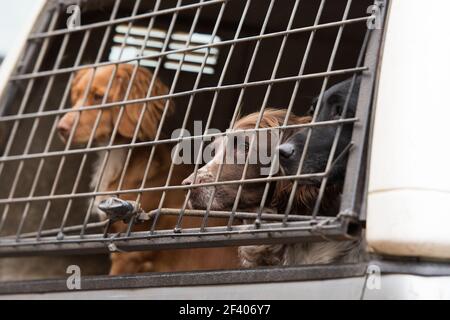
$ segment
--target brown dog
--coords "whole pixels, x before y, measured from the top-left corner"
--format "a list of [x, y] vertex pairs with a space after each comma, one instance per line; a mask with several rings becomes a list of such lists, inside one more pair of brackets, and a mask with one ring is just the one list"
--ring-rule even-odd
[[[227, 151], [235, 152], [236, 157], [241, 153], [249, 155], [247, 147], [231, 150], [226, 148], [227, 144], [222, 142], [220, 137], [219, 142], [215, 141], [219, 146], [216, 150], [214, 158], [204, 166], [197, 171], [196, 180], [194, 181], [195, 172], [182, 182], [186, 185], [206, 183], [215, 181], [222, 161], [222, 170], [218, 181], [241, 180], [245, 164], [223, 162]], [[242, 266], [249, 267], [267, 265], [277, 265], [283, 250], [283, 245], [273, 245], [269, 246], [247, 246], [238, 248]], [[256, 212], [261, 203], [266, 183], [262, 182], [244, 185], [239, 203], [237, 207], [240, 211], [249, 212]], [[238, 185], [219, 185], [216, 190], [211, 209], [227, 211], [232, 210], [238, 190]], [[286, 109], [265, 109], [259, 128], [273, 128], [282, 126], [287, 115]], [[200, 187], [192, 189], [192, 193], [189, 203], [193, 209], [205, 209], [210, 201], [213, 191], [213, 187]], [[260, 113], [253, 113], [238, 120], [233, 128], [233, 131], [246, 130], [251, 130], [255, 128]], [[270, 143], [261, 143], [255, 139], [253, 153], [259, 154], [260, 148], [267, 148], [267, 152], [271, 155], [271, 146], [278, 145], [281, 141], [268, 141], [272, 139], [276, 139], [280, 136], [275, 136], [269, 131], [265, 134], [269, 136], [265, 141]], [[261, 173], [263, 165], [259, 160], [249, 164], [245, 179], [254, 179], [264, 177]], [[309, 117], [303, 118], [290, 114], [287, 125], [292, 125], [311, 122]], [[266, 212], [278, 212], [272, 206], [272, 199], [268, 199], [265, 209]], [[292, 130], [285, 130], [282, 141], [287, 140], [291, 136]], [[276, 192], [281, 192], [277, 185]]]
[[[197, 171], [195, 184], [214, 182], [219, 170], [220, 164], [223, 161], [222, 170], [218, 181], [225, 181], [240, 180], [242, 176], [245, 164], [241, 163], [224, 161], [227, 157], [226, 151], [231, 151], [226, 148], [226, 143], [222, 143], [220, 138], [218, 143], [219, 147], [216, 151], [213, 159]], [[238, 206], [239, 209], [249, 212], [259, 206], [267, 183], [263, 182], [244, 185], [240, 200]], [[218, 185], [211, 209], [214, 210], [231, 210], [233, 206], [238, 190], [238, 185]], [[286, 115], [286, 110], [268, 109], [264, 112], [259, 128], [272, 128], [282, 126]], [[190, 204], [192, 208], [201, 209], [205, 209], [213, 192], [213, 187], [201, 187], [192, 189], [192, 194], [190, 198]], [[237, 121], [233, 129], [234, 131], [241, 130], [250, 130], [255, 128], [259, 113], [253, 113]], [[255, 161], [248, 165], [248, 169], [246, 173], [246, 179], [254, 179], [264, 177], [261, 173], [264, 164], [259, 161]], [[270, 141], [278, 138], [270, 132], [265, 132], [268, 136], [266, 140], [267, 144], [267, 148], [266, 152], [270, 154], [271, 145], [277, 145], [278, 141]], [[241, 148], [237, 147], [234, 151], [235, 152], [234, 159], [242, 155], [239, 153], [248, 153], [248, 145], [251, 141], [245, 140], [246, 146]], [[253, 154], [258, 154], [261, 147], [266, 148], [266, 144], [254, 138], [253, 150]], [[288, 125], [298, 124], [302, 121], [298, 116], [291, 115], [288, 120]], [[194, 184], [194, 172], [188, 178], [184, 180], [183, 184], [187, 185]], [[289, 135], [289, 131], [284, 134], [285, 140]]]
[[[137, 135], [139, 141], [154, 140], [166, 102], [163, 98], [143, 104], [126, 105], [123, 109], [123, 116], [118, 123], [120, 106], [99, 110], [85, 110], [80, 112], [79, 120], [73, 135], [73, 143], [78, 144], [87, 144], [92, 134], [92, 141], [96, 144], [103, 144], [109, 141], [115, 126], [117, 126], [117, 136], [114, 143], [129, 143], [134, 135], [140, 114], [144, 110], [143, 120]], [[224, 248], [222, 249], [189, 249], [174, 251], [160, 251], [110, 254], [112, 262], [110, 274], [114, 275], [153, 271], [172, 271], [232, 268], [237, 266], [237, 248]], [[101, 67], [96, 70], [91, 87], [84, 100], [84, 92], [89, 85], [93, 70], [83, 70], [77, 73], [72, 85], [72, 99], [73, 109], [81, 109], [85, 106], [99, 105], [105, 102], [118, 102], [126, 98], [126, 92], [131, 79], [134, 66], [123, 64], [118, 66], [108, 97], [104, 97], [110, 80], [114, 70], [114, 66]], [[145, 188], [165, 186], [171, 163], [171, 149], [165, 145], [157, 145], [154, 159], [147, 176], [143, 176], [150, 153], [150, 148], [142, 147], [133, 149], [128, 167], [120, 190], [139, 189], [143, 180]], [[94, 172], [92, 187], [99, 185], [99, 191], [114, 191], [118, 189], [121, 175], [124, 168], [128, 149], [116, 149], [111, 151], [100, 183], [100, 168], [104, 156], [100, 156]], [[153, 76], [147, 69], [139, 67], [128, 96], [128, 100], [145, 98]], [[67, 141], [76, 123], [77, 113], [69, 112], [59, 121], [58, 128], [62, 140]], [[162, 192], [143, 192], [141, 199], [141, 207], [147, 212], [158, 208]], [[172, 190], [166, 193], [164, 208], [179, 208], [183, 204], [185, 192], [180, 190]], [[185, 165], [176, 165], [169, 185], [179, 185], [192, 169]], [[161, 216], [158, 221], [157, 229], [174, 229], [178, 217]], [[157, 78], [150, 96], [160, 96], [168, 93], [168, 88]], [[185, 217], [182, 224], [184, 228], [196, 227], [200, 226], [200, 219]], [[112, 227], [114, 232], [123, 232], [127, 226], [123, 223], [117, 222]], [[133, 200], [137, 198], [137, 193], [121, 194], [122, 199]], [[209, 226], [223, 225], [223, 220], [209, 219]], [[149, 230], [149, 225], [138, 225], [134, 230], [139, 231]], [[106, 197], [96, 196], [94, 208], [97, 209], [98, 203]], [[97, 131], [92, 132], [98, 116], [99, 118]], [[169, 108], [172, 112], [174, 107], [170, 101]]]

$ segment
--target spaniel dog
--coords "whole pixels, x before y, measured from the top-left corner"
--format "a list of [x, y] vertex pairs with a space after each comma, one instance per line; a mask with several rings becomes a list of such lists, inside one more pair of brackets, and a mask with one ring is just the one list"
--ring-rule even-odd
[[[110, 66], [82, 70], [77, 73], [71, 86], [72, 109], [81, 111], [69, 112], [59, 120], [58, 131], [63, 141], [67, 141], [72, 134], [73, 144], [85, 144], [91, 141], [97, 145], [107, 144], [117, 126], [115, 144], [129, 144], [136, 131], [138, 141], [149, 141], [154, 140], [167, 100], [159, 99], [148, 102], [93, 110], [83, 110], [84, 107], [107, 103], [146, 98], [152, 79], [154, 82], [151, 97], [166, 95], [169, 89], [158, 79], [153, 79], [153, 74], [145, 68], [137, 67], [134, 80], [129, 89], [135, 65], [121, 64], [116, 67]], [[152, 148], [146, 147], [137, 147], [132, 150], [128, 166], [125, 173], [123, 173], [128, 152], [127, 148], [111, 150], [102, 175], [101, 171], [102, 163], [104, 158], [103, 154], [99, 156], [91, 182], [91, 187], [99, 186], [98, 191], [110, 191], [140, 189], [143, 180], [145, 188], [165, 186], [171, 164], [171, 148], [164, 143], [156, 146], [154, 159], [147, 176], [143, 177]], [[111, 253], [111, 275], [128, 274], [153, 271], [170, 271], [230, 268], [237, 266], [237, 250], [233, 248], [221, 249], [189, 249], [174, 251], [165, 250], [148, 252], [118, 253]], [[141, 197], [140, 204], [143, 210], [147, 212], [158, 208], [163, 192], [144, 192]], [[177, 208], [182, 206], [185, 196], [183, 190], [171, 190], [166, 193], [164, 207]], [[182, 181], [192, 170], [189, 165], [175, 165], [170, 185], [180, 185]], [[173, 229], [178, 217], [162, 215], [158, 220], [157, 229]], [[183, 228], [200, 226], [201, 219], [186, 217], [183, 221]], [[106, 218], [97, 206], [107, 196], [96, 196], [94, 207], [102, 220]], [[124, 232], [128, 226], [122, 222], [117, 222], [112, 225], [113, 232]], [[122, 200], [136, 200], [137, 193], [120, 194]], [[134, 230], [139, 231], [149, 230], [148, 226], [138, 224]], [[174, 110], [174, 106], [171, 100], [168, 104], [169, 112]], [[222, 224], [222, 222], [211, 219], [210, 224]], [[140, 116], [142, 120], [139, 129], [137, 127]], [[118, 116], [122, 107], [122, 117]], [[93, 133], [96, 122], [98, 127]], [[119, 184], [123, 174], [123, 181]], [[89, 91], [85, 92], [89, 86]]]
[[[240, 157], [248, 155], [251, 142], [251, 136], [249, 135], [240, 140], [245, 146], [241, 147], [233, 144], [232, 148], [227, 148], [230, 142], [226, 141], [231, 135], [224, 138], [217, 138], [214, 142], [214, 157], [205, 165], [185, 179], [183, 183], [185, 185], [209, 183], [214, 182], [219, 172], [219, 168], [222, 167], [218, 181], [225, 181], [240, 180], [243, 174], [245, 163], [235, 161]], [[239, 202], [237, 208], [249, 212], [259, 206], [263, 195], [266, 184], [265, 182], [258, 183], [244, 184]], [[225, 184], [216, 186], [215, 195], [212, 202], [211, 210], [224, 211], [231, 210], [237, 195], [238, 189], [238, 185]], [[214, 186], [192, 188], [189, 203], [190, 207], [197, 209], [206, 209], [210, 200], [214, 193]], [[268, 108], [264, 113], [259, 126], [266, 129], [279, 127], [283, 125], [286, 115], [286, 110], [274, 109]], [[237, 121], [232, 130], [236, 132], [254, 129], [260, 113], [254, 113], [244, 117]], [[257, 160], [249, 163], [245, 178], [250, 179], [265, 177], [265, 175], [261, 174], [264, 164]], [[267, 129], [267, 150], [264, 152], [271, 153], [270, 147], [279, 143], [278, 141], [270, 141], [278, 138], [274, 133]], [[288, 119], [288, 125], [291, 125], [310, 121], [298, 117], [292, 114]], [[259, 148], [266, 147], [266, 143], [261, 143], [255, 136], [253, 146], [253, 154], [259, 154]], [[226, 161], [230, 155], [226, 152], [233, 152], [238, 154], [232, 155], [232, 161]], [[260, 139], [262, 135], [254, 135]]]

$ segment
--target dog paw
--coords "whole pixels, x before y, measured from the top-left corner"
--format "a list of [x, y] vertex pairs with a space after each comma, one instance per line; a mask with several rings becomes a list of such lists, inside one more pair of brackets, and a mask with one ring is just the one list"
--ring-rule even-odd
[[238, 251], [240, 260], [243, 267], [250, 268], [262, 266], [277, 266], [282, 264], [285, 247], [284, 245], [261, 245], [257, 246], [247, 246], [239, 247]]
[[154, 266], [152, 262], [149, 261], [142, 263], [140, 266], [139, 272], [142, 273], [150, 272], [154, 271]]

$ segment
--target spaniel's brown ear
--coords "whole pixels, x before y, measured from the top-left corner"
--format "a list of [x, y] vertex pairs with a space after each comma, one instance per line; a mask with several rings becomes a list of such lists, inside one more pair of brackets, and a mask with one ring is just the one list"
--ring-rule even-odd
[[269, 206], [276, 208], [280, 208], [284, 207], [287, 203], [289, 199], [289, 191], [292, 187], [292, 183], [289, 181], [283, 180], [281, 180], [276, 182], [276, 186], [272, 197], [272, 201]]
[[[144, 104], [134, 104], [126, 106], [123, 114], [121, 123], [119, 125], [118, 132], [123, 136], [129, 138], [133, 137], [140, 118], [143, 111], [143, 115], [137, 138], [142, 141], [153, 140], [155, 137], [167, 99], [159, 99], [153, 100]], [[153, 74], [145, 68], [139, 67], [136, 73], [130, 93], [127, 100], [145, 99], [153, 79]], [[122, 95], [122, 100], [127, 89], [134, 67], [133, 65], [121, 65], [118, 73]], [[155, 97], [168, 94], [168, 89], [157, 77], [154, 81], [152, 91], [150, 97]], [[170, 100], [168, 107], [169, 112], [173, 111], [173, 104]]]

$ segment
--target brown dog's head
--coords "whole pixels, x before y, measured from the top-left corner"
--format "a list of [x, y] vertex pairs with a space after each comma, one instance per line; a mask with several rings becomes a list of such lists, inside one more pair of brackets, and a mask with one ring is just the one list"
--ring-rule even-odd
[[[79, 121], [74, 133], [73, 144], [84, 144], [88, 142], [98, 116], [101, 112], [99, 124], [95, 132], [93, 142], [99, 142], [108, 141], [113, 131], [115, 125], [118, 125], [118, 134], [125, 138], [132, 138], [142, 111], [145, 107], [145, 112], [137, 136], [140, 141], [153, 140], [165, 105], [166, 100], [161, 99], [142, 104], [128, 104], [123, 106], [124, 110], [119, 123], [116, 124], [121, 106], [116, 106], [104, 109], [87, 110], [79, 112], [70, 112], [60, 119], [58, 126], [59, 133], [63, 141], [67, 140], [76, 123], [77, 113], [79, 113]], [[117, 67], [112, 84], [107, 97], [105, 97], [109, 82], [116, 66], [106, 66], [97, 68], [93, 77], [91, 86], [88, 92], [86, 93], [94, 71], [93, 69], [83, 69], [76, 74], [71, 89], [72, 109], [83, 109], [83, 107], [122, 101], [125, 97], [135, 66], [130, 64], [122, 64]], [[149, 70], [138, 66], [127, 100], [132, 100], [146, 98], [153, 75]], [[150, 96], [160, 96], [169, 93], [167, 88], [160, 80], [156, 79]], [[171, 102], [170, 108], [174, 108]]]
[[[227, 137], [216, 139], [214, 143], [215, 147], [215, 154], [212, 160], [198, 170], [194, 181], [195, 172], [182, 182], [185, 185], [198, 184], [214, 182], [219, 171], [220, 163], [223, 163], [221, 172], [218, 181], [224, 181], [241, 180], [245, 164], [245, 158], [249, 153], [249, 136], [245, 135], [240, 141], [243, 146], [239, 146], [239, 141], [232, 136], [228, 135]], [[239, 185], [234, 184], [228, 185], [220, 185], [216, 187], [216, 191], [211, 208], [213, 210], [228, 210], [232, 209], [237, 193]], [[264, 182], [244, 185], [239, 203], [238, 208], [246, 210], [252, 209], [260, 205], [261, 198], [263, 194], [266, 183]], [[209, 186], [192, 189], [190, 199], [190, 207], [197, 209], [206, 209], [213, 193], [214, 187]], [[270, 128], [282, 126], [286, 116], [286, 110], [267, 109], [264, 113], [259, 128]], [[273, 141], [279, 137], [272, 132], [268, 131], [263, 133], [267, 135], [267, 139], [259, 139], [264, 136], [258, 134], [254, 140], [252, 154], [260, 154], [261, 148], [266, 148], [265, 152], [270, 156], [272, 146], [277, 145], [279, 141]], [[247, 179], [253, 179], [267, 176], [260, 171], [264, 167], [270, 167], [270, 163], [262, 163], [257, 156], [256, 161], [250, 162], [245, 177]], [[254, 129], [256, 125], [259, 113], [253, 113], [237, 121], [233, 129], [234, 131], [239, 130]], [[290, 115], [288, 122], [289, 125], [296, 124], [302, 121], [298, 116]], [[234, 153], [230, 156], [230, 150]], [[237, 159], [244, 159], [244, 162]], [[232, 159], [231, 164], [228, 159]], [[229, 148], [230, 144], [234, 147]]]

